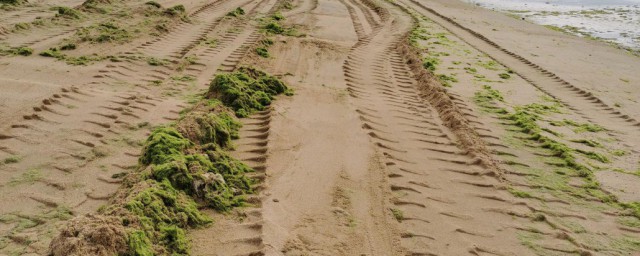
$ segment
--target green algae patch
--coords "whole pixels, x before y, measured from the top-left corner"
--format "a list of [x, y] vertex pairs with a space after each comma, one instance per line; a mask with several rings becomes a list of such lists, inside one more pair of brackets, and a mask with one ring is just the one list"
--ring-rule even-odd
[[403, 211], [399, 209], [391, 208], [390, 210], [395, 219], [399, 222], [402, 222], [404, 219], [404, 215]]
[[256, 54], [257, 54], [262, 57], [265, 58], [269, 58], [270, 56], [270, 55], [267, 49], [263, 47], [259, 47], [257, 48], [256, 49]]
[[232, 144], [231, 139], [239, 139], [238, 130], [243, 125], [228, 113], [214, 114], [208, 113], [206, 114], [187, 114], [181, 121], [181, 125], [177, 128], [182, 135], [186, 136], [189, 140], [198, 142], [202, 144], [214, 143], [224, 148], [231, 148]]
[[231, 17], [238, 17], [244, 15], [245, 13], [244, 9], [243, 9], [239, 7], [234, 10], [226, 14], [226, 16]]
[[298, 32], [295, 27], [286, 26], [281, 23], [285, 19], [283, 15], [279, 13], [274, 13], [276, 14], [271, 15], [260, 20], [261, 25], [260, 26], [263, 32], [264, 32], [268, 35], [280, 35], [298, 37], [304, 37], [305, 35]]
[[286, 84], [277, 78], [266, 74], [266, 73], [250, 67], [240, 67], [237, 71], [230, 73], [217, 75], [211, 83], [209, 90], [210, 97], [218, 98], [227, 106], [231, 107], [235, 112], [238, 117], [245, 117], [257, 111], [263, 110], [270, 105], [274, 96], [284, 93], [288, 90]]
[[[603, 147], [601, 146], [603, 145], [596, 141], [585, 139], [578, 139], [574, 140], [571, 140], [571, 142], [579, 143], [582, 144], [586, 145], [590, 147]], [[612, 152], [612, 154], [616, 155], [615, 152]]]
[[195, 111], [191, 111], [178, 121], [177, 128], [169, 127], [158, 128], [152, 132], [147, 141], [140, 160], [141, 164], [150, 165], [148, 177], [160, 182], [169, 181], [172, 186], [186, 193], [209, 207], [221, 211], [226, 211], [234, 207], [243, 205], [244, 200], [243, 196], [252, 192], [251, 186], [253, 182], [244, 175], [254, 170], [231, 157], [223, 150], [232, 148], [231, 139], [238, 139], [238, 131], [241, 125], [228, 111], [222, 110], [222, 106], [216, 105], [209, 105], [208, 101]]
[[0, 55], [14, 55], [29, 56], [33, 54], [33, 49], [32, 49], [28, 47], [16, 47], [7, 49], [0, 48]]
[[640, 202], [633, 202], [629, 203], [622, 203], [622, 207], [626, 210], [628, 211], [628, 215], [633, 216], [639, 219], [640, 219]]
[[575, 133], [590, 132], [594, 133], [599, 132], [607, 130], [603, 127], [595, 124], [587, 123], [579, 123], [572, 120], [569, 120], [565, 119], [561, 121], [559, 121], [551, 122], [551, 125], [558, 126], [571, 126], [575, 128], [573, 130]]
[[489, 85], [485, 85], [481, 91], [477, 91], [474, 96], [474, 101], [484, 107], [488, 104], [494, 103], [492, 102], [494, 101], [500, 101], [500, 102], [504, 101], [504, 99], [500, 91], [494, 89], [490, 86]]
[[516, 197], [521, 198], [531, 198], [533, 197], [530, 193], [523, 191], [515, 189], [511, 187], [510, 187], [506, 190]]
[[175, 128], [168, 127], [165, 127], [154, 130], [148, 138], [144, 148], [142, 157], [140, 159], [140, 163], [145, 165], [165, 163], [180, 157], [183, 155], [184, 150], [193, 145], [193, 143], [182, 136]]
[[159, 182], [147, 180], [148, 187], [136, 194], [126, 203], [125, 208], [138, 217], [144, 230], [159, 230], [159, 227], [163, 227], [169, 225], [192, 226], [192, 227], [201, 226], [212, 222], [210, 219], [199, 211], [195, 202], [183, 192], [174, 188], [168, 180]]
[[575, 151], [579, 153], [580, 153], [591, 159], [596, 160], [602, 163], [610, 163], [610, 160], [605, 156], [599, 153], [591, 151], [577, 150]]
[[[138, 225], [140, 230], [133, 231], [129, 238], [129, 244], [134, 255], [149, 255], [148, 252], [162, 250], [168, 252], [182, 254], [186, 254], [188, 249], [188, 241], [185, 236], [183, 228], [188, 227], [197, 227], [207, 225], [213, 221], [198, 210], [196, 202], [186, 194], [174, 188], [168, 180], [162, 182], [146, 181], [148, 187], [133, 196], [124, 207], [133, 215], [130, 217], [124, 217], [123, 222], [134, 223]], [[161, 245], [162, 248], [152, 248], [151, 244], [157, 245]]]
[[511, 78], [511, 75], [507, 73], [500, 73], [499, 76], [501, 79], [507, 79]]
[[437, 58], [428, 56], [423, 58], [423, 67], [428, 70], [432, 72], [433, 72], [438, 68], [436, 67], [440, 64], [440, 60]]
[[253, 182], [243, 175], [254, 170], [230, 157], [224, 152], [216, 148], [210, 150], [205, 154], [195, 154], [183, 155], [181, 159], [177, 159], [173, 161], [162, 164], [152, 166], [151, 171], [151, 177], [156, 180], [167, 180], [175, 187], [200, 201], [204, 204], [214, 209], [221, 211], [226, 211], [234, 207], [243, 205], [244, 201], [243, 195], [248, 194], [252, 192], [251, 186]]
[[134, 256], [153, 256], [154, 252], [152, 248], [152, 245], [150, 240], [143, 231], [138, 230], [131, 232], [128, 236], [128, 243], [130, 250], [130, 254]]
[[53, 7], [52, 10], [57, 11], [56, 17], [60, 17], [72, 19], [79, 19], [83, 17], [81, 13], [78, 10], [66, 7], [60, 6], [56, 6], [58, 7]]

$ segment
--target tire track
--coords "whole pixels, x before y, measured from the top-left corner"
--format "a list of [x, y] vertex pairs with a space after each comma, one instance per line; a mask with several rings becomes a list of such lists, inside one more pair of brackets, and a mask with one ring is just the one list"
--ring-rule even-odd
[[[596, 251], [609, 250], [580, 241], [583, 233], [566, 227], [566, 223], [587, 222], [597, 219], [603, 223], [615, 221], [602, 221], [601, 217], [606, 219], [616, 214], [601, 212], [604, 216], [596, 218], [588, 216], [579, 209], [572, 209], [569, 203], [562, 199], [533, 196], [531, 200], [516, 203], [525, 207], [521, 210], [515, 211], [504, 208], [486, 208], [482, 211], [491, 211], [496, 213], [524, 218], [530, 217], [536, 221], [534, 216], [539, 216], [552, 228], [548, 231], [544, 231], [538, 248], [548, 250], [590, 255]], [[506, 146], [500, 144], [498, 138], [492, 136], [489, 130], [483, 128], [477, 134], [486, 142], [487, 146], [494, 148], [491, 154], [507, 154], [516, 157], [521, 157], [499, 150], [506, 150]], [[524, 180], [528, 176], [538, 176], [517, 171], [501, 170], [505, 177], [508, 185], [526, 187], [526, 189], [540, 189], [535, 187], [527, 186]], [[461, 106], [465, 103], [459, 97], [444, 89], [447, 94], [470, 122], [471, 126], [476, 128], [483, 123], [470, 120], [479, 120], [467, 106]], [[428, 77], [423, 70], [420, 58], [421, 54], [417, 52], [413, 53], [402, 48], [403, 55], [411, 65], [417, 77]], [[490, 172], [467, 171], [459, 173], [472, 176], [478, 176], [495, 175]], [[536, 230], [524, 229], [520, 226], [509, 227], [520, 231], [525, 237], [536, 233]], [[491, 194], [474, 195], [486, 199], [504, 202], [505, 198], [497, 197]], [[470, 185], [482, 187], [490, 187], [490, 184], [464, 182]], [[506, 165], [520, 165], [528, 168], [530, 166], [510, 161], [502, 163]], [[604, 231], [590, 230], [585, 232], [598, 234]], [[503, 191], [506, 187], [496, 187], [495, 188]], [[410, 36], [407, 35], [404, 41], [408, 42]], [[594, 225], [583, 223], [585, 227]], [[611, 235], [616, 232], [605, 231]], [[596, 202], [601, 202], [600, 200], [592, 199]], [[437, 80], [432, 83], [438, 85]], [[546, 167], [539, 167], [542, 171]], [[629, 234], [622, 232], [623, 236]], [[404, 7], [399, 5], [400, 9]], [[546, 209], [554, 209], [550, 211]]]
[[[627, 127], [630, 132], [637, 133], [640, 122], [629, 115], [616, 110], [591, 93], [574, 85], [555, 74], [519, 55], [504, 48], [487, 38], [483, 35], [470, 29], [430, 8], [415, 0], [411, 0], [406, 2], [415, 7], [420, 13], [433, 20], [459, 38], [503, 65], [509, 67], [525, 80], [535, 87], [557, 100], [586, 119], [594, 122], [605, 127], [612, 122], [619, 124], [623, 127]], [[587, 115], [584, 113], [600, 113], [603, 115]], [[575, 99], [570, 102], [565, 99]]]
[[231, 155], [256, 170], [248, 176], [258, 182], [254, 189], [257, 195], [247, 198], [247, 202], [251, 205], [230, 216], [221, 216], [213, 212], [209, 213], [216, 216], [216, 225], [205, 230], [194, 231], [192, 235], [194, 243], [193, 255], [264, 255], [264, 247], [262, 235], [263, 222], [262, 215], [262, 198], [259, 194], [263, 189], [263, 183], [266, 177], [268, 148], [271, 116], [271, 108], [242, 120], [243, 126], [239, 133], [241, 139], [235, 141], [236, 149]]
[[[235, 142], [235, 151], [231, 152], [232, 156], [256, 170], [248, 176], [256, 181], [256, 186], [253, 188], [256, 194], [247, 198], [248, 206], [236, 211], [234, 215], [222, 215], [209, 210], [209, 214], [216, 220], [216, 225], [209, 228], [195, 231], [190, 234], [195, 244], [191, 252], [195, 255], [245, 255], [250, 256], [265, 255], [265, 248], [262, 230], [263, 226], [262, 205], [263, 197], [260, 192], [264, 189], [264, 182], [266, 178], [268, 150], [271, 116], [271, 108], [241, 120], [243, 126], [239, 132], [240, 139]], [[228, 52], [228, 56], [220, 65], [216, 72], [231, 72], [241, 64], [243, 59], [258, 41], [263, 38], [259, 31], [245, 22], [240, 21], [232, 27], [245, 32], [238, 32], [246, 35], [247, 40], [240, 42], [234, 39], [238, 33], [229, 31], [222, 36], [219, 46], [224, 47], [234, 47], [235, 50]], [[281, 1], [275, 0], [261, 2], [250, 10], [246, 16], [251, 17], [258, 13], [274, 13]], [[205, 50], [201, 56], [218, 56], [223, 50]]]
[[319, 1], [320, 0], [309, 0], [311, 1], [302, 0], [300, 4], [296, 5], [294, 9], [290, 10], [283, 11], [283, 14], [288, 17], [293, 17], [297, 15], [309, 13], [316, 9], [318, 7]]
[[360, 40], [364, 39], [367, 35], [367, 33], [364, 26], [365, 23], [362, 22], [361, 16], [358, 16], [362, 13], [356, 11], [356, 9], [352, 6], [352, 2], [347, 3], [347, 0], [340, 0], [340, 1], [347, 9], [351, 18], [354, 28], [356, 34], [359, 40]]
[[227, 12], [239, 7], [243, 7], [254, 1], [252, 0], [246, 0], [239, 2], [227, 0], [219, 0], [206, 5], [193, 12], [189, 18], [199, 21], [193, 24], [182, 22], [175, 27], [171, 32], [153, 40], [142, 44], [135, 49], [135, 52], [147, 55], [164, 58], [179, 59], [185, 56], [188, 51], [205, 39], [207, 34], [211, 32], [218, 24]]
[[369, 26], [369, 27], [373, 27], [380, 26], [381, 22], [380, 18], [376, 15], [374, 11], [367, 6], [362, 3], [362, 2], [355, 0], [349, 0], [349, 2], [356, 6], [364, 16]]
[[77, 8], [81, 6], [84, 1], [80, 0], [69, 0], [71, 1], [50, 2], [45, 5], [32, 5], [24, 7], [18, 7], [18, 9], [14, 11], [3, 11], [2, 16], [0, 19], [0, 25], [8, 25], [8, 27], [11, 27], [17, 23], [23, 22], [27, 23], [37, 18], [49, 18], [55, 16], [56, 12], [49, 9], [50, 7], [57, 6], [62, 6], [66, 7]]
[[[381, 149], [385, 158], [390, 180], [390, 188], [393, 193], [392, 210], [402, 229], [401, 244], [407, 255], [437, 255], [489, 254], [500, 255], [520, 254], [529, 255], [530, 251], [518, 241], [516, 231], [529, 225], [528, 215], [540, 211], [524, 202], [513, 198], [507, 191], [488, 164], [469, 149], [473, 144], [463, 146], [457, 133], [442, 118], [450, 117], [450, 111], [460, 112], [460, 116], [471, 117], [475, 116], [468, 110], [462, 111], [442, 103], [443, 99], [432, 96], [439, 93], [458, 103], [447, 103], [463, 106], [467, 104], [444, 91], [424, 90], [424, 83], [416, 80], [428, 78], [420, 73], [416, 74], [412, 67], [405, 63], [413, 63], [404, 56], [408, 53], [396, 47], [407, 39], [401, 33], [410, 29], [410, 21], [400, 19], [401, 15], [396, 13], [370, 40], [359, 42], [352, 50], [343, 66], [349, 93], [354, 99], [364, 130], [371, 136], [372, 142]], [[554, 231], [543, 225], [535, 225], [539, 229], [549, 233], [544, 239], [567, 246], [573, 246], [569, 241], [554, 238]], [[515, 220], [509, 215], [495, 212], [508, 212], [522, 217]], [[497, 223], [512, 223], [510, 227]]]
[[[177, 90], [184, 94], [199, 88], [169, 88], [158, 90], [148, 83], [155, 81], [170, 81], [177, 73], [187, 74], [199, 78], [193, 83], [200, 84], [207, 82], [223, 63], [238, 63], [241, 57], [258, 39], [257, 29], [245, 25], [241, 31], [227, 37], [227, 41], [218, 45], [214, 49], [202, 49], [196, 43], [187, 53], [196, 56], [200, 61], [189, 66], [182, 72], [166, 66], [150, 66], [143, 61], [129, 61], [110, 64], [93, 75], [93, 81], [83, 86], [66, 87], [34, 107], [32, 113], [25, 114], [22, 121], [11, 125], [2, 133], [3, 151], [14, 153], [25, 156], [24, 162], [39, 167], [38, 171], [43, 173], [44, 178], [30, 185], [30, 190], [38, 192], [28, 196], [33, 201], [11, 210], [18, 212], [42, 212], [28, 209], [39, 205], [68, 206], [75, 213], [92, 211], [109, 199], [121, 181], [118, 174], [129, 171], [136, 166], [141, 143], [132, 138], [144, 138], [149, 126], [177, 119], [183, 106], [181, 101], [163, 95], [165, 91]], [[44, 220], [42, 224], [22, 231], [18, 234], [36, 234], [39, 230], [55, 224], [57, 220]], [[223, 25], [207, 33], [224, 33], [223, 29], [241, 21], [225, 21]], [[33, 237], [41, 246], [35, 250], [43, 253], [47, 248], [47, 239]], [[264, 8], [265, 2], [275, 2], [266, 0], [254, 4], [250, 14], [259, 8]], [[112, 86], [124, 83], [129, 85], [117, 85], [114, 90], [99, 89], [98, 85]], [[14, 193], [5, 193], [4, 197], [25, 197]], [[73, 186], [91, 184], [91, 188], [77, 189]], [[75, 179], [69, 180], [64, 177], [72, 173]], [[18, 243], [10, 247], [25, 247]], [[42, 142], [55, 144], [54, 148]], [[209, 50], [215, 54], [203, 54]], [[53, 207], [48, 207], [44, 210], [49, 211]]]
[[[151, 89], [149, 85], [155, 83], [169, 80], [176, 71], [169, 67], [165, 66], [151, 67], [144, 63], [128, 60], [119, 64], [108, 64], [105, 69], [101, 69], [97, 73], [93, 75], [94, 80], [88, 84], [82, 87], [90, 88], [96, 85], [104, 84], [110, 86], [115, 83], [131, 83], [133, 80], [137, 89], [132, 90], [138, 94], [147, 94]], [[118, 119], [113, 116], [115, 112], [130, 117], [136, 117], [143, 113], [149, 112], [148, 107], [153, 105], [143, 102], [135, 96], [118, 94], [106, 99], [98, 109], [106, 110], [111, 113], [92, 113], [93, 116], [110, 117], [106, 119]], [[39, 120], [45, 122], [50, 122], [41, 114], [48, 113], [65, 113], [65, 109], [59, 110], [54, 110], [53, 104], [60, 106], [71, 104], [73, 102], [62, 102], [61, 99], [65, 98], [74, 99], [67, 93], [71, 92], [79, 94], [90, 95], [104, 94], [106, 92], [81, 92], [79, 88], [74, 86], [69, 88], [62, 88], [61, 93], [57, 93], [43, 100], [41, 104], [34, 106], [34, 113], [22, 116], [24, 120]], [[235, 34], [227, 39], [234, 39], [233, 43], [237, 43], [243, 46], [243, 50], [249, 44], [255, 43], [255, 34], [252, 39], [248, 35], [255, 32], [243, 33]], [[213, 55], [204, 59], [209, 65], [217, 67], [223, 59], [219, 56]], [[201, 68], [190, 68], [191, 74], [199, 74], [206, 70], [206, 66], [201, 63], [194, 63], [194, 66], [198, 66]], [[109, 128], [112, 126], [105, 121], [83, 120], [86, 122], [104, 128]], [[216, 53], [230, 54], [224, 50], [235, 45], [222, 45], [216, 48]], [[185, 55], [199, 43], [191, 43], [188, 48], [181, 48]], [[216, 69], [208, 70], [204, 79], [207, 80], [213, 73]], [[12, 127], [22, 129], [29, 126], [18, 124], [13, 124]], [[215, 5], [208, 5], [204, 7], [212, 8]], [[134, 101], [127, 101], [133, 96]], [[164, 38], [166, 40], [171, 44], [170, 39]], [[224, 16], [225, 12], [221, 12], [220, 15]], [[207, 35], [214, 31], [207, 31]], [[173, 45], [173, 49], [179, 48]], [[247, 26], [241, 26], [238, 28], [243, 28]], [[193, 54], [198, 55], [195, 51]]]

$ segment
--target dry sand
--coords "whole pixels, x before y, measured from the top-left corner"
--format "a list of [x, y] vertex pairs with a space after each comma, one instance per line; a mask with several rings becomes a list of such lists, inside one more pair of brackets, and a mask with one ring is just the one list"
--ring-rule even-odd
[[[156, 36], [144, 32], [123, 42], [79, 44], [69, 55], [119, 56], [121, 63], [102, 59], [79, 67], [36, 54], [71, 39], [79, 28], [114, 18], [106, 15], [12, 32], [15, 24], [54, 17], [51, 6], [80, 6], [78, 1], [35, 2], [0, 11], [0, 47], [32, 47], [32, 56], [0, 56], [0, 255], [45, 255], [52, 238], [71, 217], [94, 212], [114, 194], [121, 182], [117, 175], [135, 169], [143, 142], [153, 127], [173, 122], [217, 73], [231, 71], [239, 65], [254, 65], [281, 77], [296, 91], [292, 97], [279, 97], [269, 109], [242, 119], [243, 127], [233, 155], [257, 170], [251, 176], [261, 182], [259, 192], [248, 199], [253, 205], [222, 213], [202, 209], [216, 220], [211, 227], [189, 231], [192, 255], [637, 255], [640, 251], [640, 205], [631, 206], [640, 200], [640, 146], [639, 59], [603, 43], [571, 36], [459, 1], [431, 0], [293, 0], [287, 10], [281, 0], [250, 0], [172, 1], [158, 1], [162, 6], [185, 5], [189, 21], [173, 20], [167, 32]], [[252, 50], [264, 35], [258, 19], [280, 10], [287, 24], [304, 36], [271, 36], [270, 58], [260, 58]], [[533, 140], [509, 114], [525, 108], [535, 115], [538, 134], [569, 149], [560, 155], [541, 140]], [[113, 2], [115, 10], [143, 8], [146, 1]], [[478, 98], [490, 88], [503, 97], [488, 104]], [[137, 27], [146, 17], [132, 15], [120, 22]], [[221, 18], [240, 6], [246, 13], [242, 18]], [[422, 60], [435, 58], [437, 67], [427, 72]], [[164, 65], [150, 65], [150, 59], [163, 61]]]

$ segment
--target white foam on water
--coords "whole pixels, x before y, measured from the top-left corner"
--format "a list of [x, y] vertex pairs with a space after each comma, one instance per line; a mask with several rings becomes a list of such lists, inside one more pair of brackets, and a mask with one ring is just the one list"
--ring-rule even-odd
[[514, 14], [539, 24], [546, 25], [551, 25], [563, 28], [574, 34], [581, 36], [591, 36], [640, 51], [640, 0], [523, 0], [464, 0], [466, 1], [487, 8]]

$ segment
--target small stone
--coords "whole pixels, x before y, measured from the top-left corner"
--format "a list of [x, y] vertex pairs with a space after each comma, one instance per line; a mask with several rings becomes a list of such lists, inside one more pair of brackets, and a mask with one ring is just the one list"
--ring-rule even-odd
[[273, 201], [274, 202], [279, 202], [279, 199], [274, 198]]

